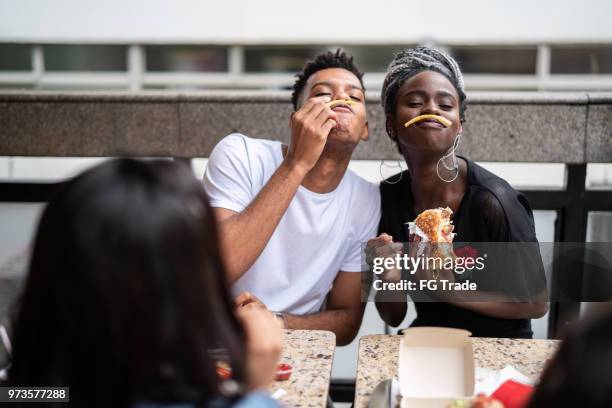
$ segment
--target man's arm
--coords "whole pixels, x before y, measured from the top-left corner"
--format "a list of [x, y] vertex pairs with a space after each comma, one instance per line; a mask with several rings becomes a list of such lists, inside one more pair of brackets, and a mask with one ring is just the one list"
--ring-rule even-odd
[[289, 205], [304, 177], [303, 170], [284, 161], [252, 202], [240, 213], [223, 208], [212, 208], [218, 223], [221, 247], [229, 285], [235, 283], [255, 262], [265, 247]]
[[252, 202], [241, 213], [222, 208], [215, 208], [214, 212], [218, 222], [221, 245], [229, 284], [235, 283], [255, 262], [265, 247], [306, 175], [316, 163], [325, 145], [328, 134], [335, 125], [335, 114], [325, 103], [329, 97], [310, 98], [300, 110], [294, 113], [291, 120], [291, 142], [285, 159]]
[[363, 316], [365, 306], [365, 302], [361, 302], [361, 273], [355, 272], [343, 272], [341, 271], [336, 278], [328, 298], [326, 310], [316, 313], [308, 315], [295, 315], [285, 314], [284, 317], [286, 328], [293, 329], [329, 330], [335, 333], [337, 345], [341, 346], [349, 344], [355, 337], [360, 327]]

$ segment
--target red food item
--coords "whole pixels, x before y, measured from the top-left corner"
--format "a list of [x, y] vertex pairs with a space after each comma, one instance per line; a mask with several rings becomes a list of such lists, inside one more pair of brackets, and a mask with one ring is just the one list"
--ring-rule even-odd
[[528, 403], [533, 391], [533, 387], [512, 380], [508, 380], [501, 385], [491, 396], [495, 398], [503, 403], [506, 408], [524, 408]]
[[217, 362], [216, 365], [216, 371], [219, 378], [223, 380], [227, 380], [231, 378], [232, 374], [232, 370], [228, 363], [222, 362]]
[[478, 256], [478, 251], [474, 248], [472, 246], [466, 245], [466, 246], [455, 248], [454, 251], [457, 257], [469, 258], [476, 259]]
[[277, 381], [285, 381], [289, 379], [291, 375], [292, 371], [292, 366], [288, 364], [284, 363], [280, 363], [282, 364], [278, 364], [275, 379]]

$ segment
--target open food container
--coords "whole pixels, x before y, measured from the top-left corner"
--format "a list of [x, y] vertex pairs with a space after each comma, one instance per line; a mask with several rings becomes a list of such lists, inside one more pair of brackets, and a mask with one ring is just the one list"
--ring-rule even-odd
[[442, 408], [461, 400], [470, 401], [474, 394], [475, 370], [472, 344], [470, 338], [471, 333], [465, 330], [445, 328], [427, 327], [404, 329], [404, 335], [400, 342], [399, 359], [399, 384], [402, 397], [401, 408]]

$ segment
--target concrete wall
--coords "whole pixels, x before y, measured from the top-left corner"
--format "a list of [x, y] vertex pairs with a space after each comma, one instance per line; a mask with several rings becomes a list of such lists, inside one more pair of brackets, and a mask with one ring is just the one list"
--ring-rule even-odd
[[[292, 110], [287, 92], [249, 93], [244, 92], [198, 93], [76, 93], [2, 92], [0, 96], [0, 156], [113, 156], [125, 154], [139, 156], [206, 157], [221, 138], [232, 132], [242, 132], [253, 137], [289, 141], [288, 121]], [[488, 161], [580, 163], [612, 162], [612, 94], [560, 93], [489, 93], [468, 95], [467, 119], [459, 152], [475, 160]], [[367, 99], [371, 139], [359, 145], [354, 154], [353, 159], [392, 159], [398, 156], [384, 131], [384, 116], [376, 96]]]

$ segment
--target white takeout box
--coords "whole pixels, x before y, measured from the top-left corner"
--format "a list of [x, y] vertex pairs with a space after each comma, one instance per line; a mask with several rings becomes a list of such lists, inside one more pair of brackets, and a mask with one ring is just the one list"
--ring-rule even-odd
[[471, 333], [465, 330], [433, 327], [420, 327], [404, 330], [404, 335], [400, 341], [399, 360], [399, 381], [402, 398], [401, 403], [401, 408], [443, 408], [459, 399], [471, 399], [474, 393], [475, 371], [472, 343], [469, 337]]

